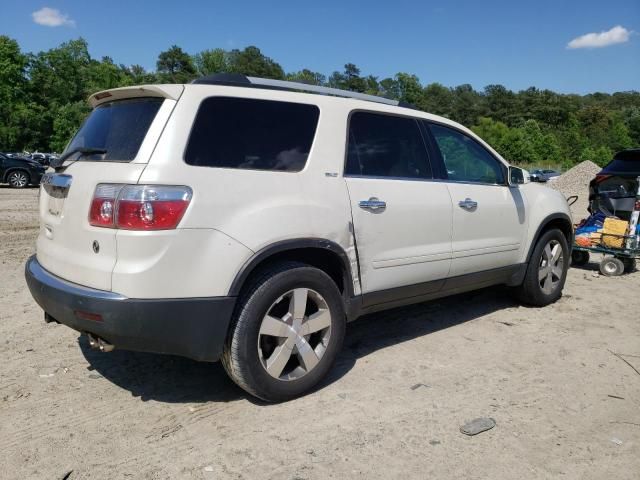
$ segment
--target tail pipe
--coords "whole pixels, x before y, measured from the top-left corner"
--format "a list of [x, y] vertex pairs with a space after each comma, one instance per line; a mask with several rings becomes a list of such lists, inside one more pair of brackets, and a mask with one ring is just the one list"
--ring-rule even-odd
[[94, 335], [90, 333], [86, 333], [89, 341], [89, 344], [92, 349], [100, 350], [102, 352], [110, 352], [114, 350], [115, 346], [100, 337]]

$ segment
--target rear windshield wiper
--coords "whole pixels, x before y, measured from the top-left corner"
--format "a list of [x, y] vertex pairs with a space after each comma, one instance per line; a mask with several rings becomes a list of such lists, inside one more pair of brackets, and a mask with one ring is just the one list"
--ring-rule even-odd
[[71, 150], [67, 152], [61, 156], [54, 162], [53, 161], [51, 166], [55, 168], [60, 166], [71, 156], [77, 153], [84, 155], [97, 154], [103, 154], [107, 153], [107, 149], [84, 147], [79, 147]]

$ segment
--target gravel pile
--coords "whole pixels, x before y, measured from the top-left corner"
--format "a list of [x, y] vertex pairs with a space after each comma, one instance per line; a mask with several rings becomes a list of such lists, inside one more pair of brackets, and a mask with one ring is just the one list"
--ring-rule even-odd
[[571, 208], [571, 210], [574, 222], [577, 222], [589, 215], [587, 208], [588, 206], [589, 183], [602, 168], [590, 161], [584, 161], [570, 169], [554, 180], [546, 183], [547, 186], [562, 193], [566, 197], [574, 195], [578, 195], [578, 200]]

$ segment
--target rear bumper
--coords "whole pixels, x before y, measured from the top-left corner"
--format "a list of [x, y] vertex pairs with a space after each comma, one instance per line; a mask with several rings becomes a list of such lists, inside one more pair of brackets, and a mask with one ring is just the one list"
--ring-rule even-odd
[[178, 355], [202, 361], [217, 361], [221, 355], [236, 299], [232, 297], [161, 299], [133, 299], [111, 292], [93, 289], [69, 282], [50, 273], [41, 266], [34, 255], [26, 262], [25, 271], [26, 281], [33, 297], [43, 310], [57, 321], [78, 331], [98, 336], [120, 349]]

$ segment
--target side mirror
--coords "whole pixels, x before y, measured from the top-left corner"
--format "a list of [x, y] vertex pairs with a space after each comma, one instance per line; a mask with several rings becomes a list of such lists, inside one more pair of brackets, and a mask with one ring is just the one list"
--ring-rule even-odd
[[516, 186], [521, 184], [525, 184], [530, 182], [530, 176], [528, 172], [524, 169], [512, 166], [509, 166], [508, 170], [509, 186]]

